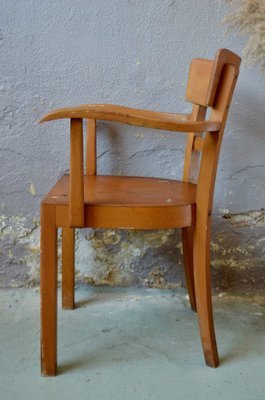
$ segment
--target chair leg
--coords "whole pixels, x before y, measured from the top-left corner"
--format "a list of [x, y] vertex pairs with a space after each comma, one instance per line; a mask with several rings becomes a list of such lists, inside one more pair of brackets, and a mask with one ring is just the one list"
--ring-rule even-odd
[[57, 231], [55, 221], [55, 206], [46, 204], [42, 204], [41, 209], [41, 266], [40, 277], [41, 299], [41, 371], [43, 376], [55, 376], [57, 368]]
[[74, 309], [74, 270], [75, 248], [75, 229], [73, 228], [64, 227], [62, 230], [62, 309]]
[[192, 227], [188, 227], [182, 228], [182, 235], [183, 255], [184, 267], [186, 279], [187, 288], [189, 296], [191, 307], [193, 311], [196, 311], [196, 300], [195, 296], [194, 277], [193, 253], [193, 243], [194, 231], [194, 227], [190, 226]]
[[201, 223], [196, 226], [194, 236], [194, 267], [195, 289], [197, 309], [200, 332], [205, 359], [207, 365], [214, 368], [218, 366], [219, 362], [214, 326], [212, 308], [211, 289], [210, 266], [210, 222], [203, 224]]

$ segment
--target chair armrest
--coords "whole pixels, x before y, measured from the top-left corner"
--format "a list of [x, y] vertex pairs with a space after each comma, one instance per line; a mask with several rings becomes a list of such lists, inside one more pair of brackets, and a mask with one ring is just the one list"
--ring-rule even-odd
[[39, 121], [40, 123], [53, 120], [67, 118], [85, 118], [89, 119], [113, 121], [131, 125], [164, 130], [184, 132], [214, 132], [219, 131], [221, 125], [220, 122], [210, 121], [190, 121], [190, 114], [182, 114], [166, 113], [147, 110], [142, 110], [115, 105], [107, 104], [97, 104], [89, 105], [82, 105], [77, 107], [58, 109], [51, 112], [46, 115]]

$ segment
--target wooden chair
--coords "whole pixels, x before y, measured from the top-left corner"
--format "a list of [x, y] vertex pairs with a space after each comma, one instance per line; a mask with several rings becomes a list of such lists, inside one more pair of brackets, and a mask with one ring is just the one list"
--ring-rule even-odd
[[[83, 227], [102, 228], [149, 229], [182, 228], [184, 261], [188, 292], [192, 309], [197, 310], [201, 338], [206, 364], [211, 367], [217, 367], [219, 362], [213, 321], [210, 280], [210, 231], [213, 197], [218, 158], [228, 112], [238, 75], [241, 58], [227, 49], [220, 49], [213, 60], [203, 59], [193, 59], [190, 68], [186, 94], [186, 100], [194, 105], [190, 114], [163, 113], [105, 104], [89, 105], [55, 110], [43, 117], [40, 122], [66, 118], [70, 118], [70, 175], [64, 175], [43, 200], [41, 206], [41, 352], [42, 374], [46, 376], [56, 376], [57, 362], [57, 228], [62, 227], [62, 299], [63, 309], [74, 309], [74, 229]], [[184, 168], [183, 181], [154, 178], [110, 176], [98, 176], [96, 170], [96, 120], [116, 121], [125, 124], [172, 131], [188, 133]], [[83, 119], [87, 119], [85, 175], [83, 168]], [[209, 119], [205, 120], [207, 107], [211, 108]], [[198, 170], [198, 178], [192, 178]]]

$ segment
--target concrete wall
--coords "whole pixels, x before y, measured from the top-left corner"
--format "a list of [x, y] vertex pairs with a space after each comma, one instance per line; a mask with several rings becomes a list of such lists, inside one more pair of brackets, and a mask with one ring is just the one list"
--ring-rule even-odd
[[[221, 22], [228, 9], [224, 0], [111, 0], [43, 0], [2, 0], [0, 18], [0, 43], [1, 59], [0, 82], [0, 152], [1, 156], [0, 197], [0, 233], [1, 257], [0, 274], [1, 286], [18, 286], [38, 283], [39, 255], [39, 207], [41, 198], [68, 167], [69, 145], [68, 122], [57, 122], [38, 125], [37, 119], [53, 108], [84, 103], [113, 103], [149, 109], [173, 112], [189, 112], [191, 106], [183, 102], [189, 62], [192, 57], [213, 57], [217, 48], [226, 47], [240, 54], [245, 41], [230, 33]], [[264, 77], [259, 76], [255, 68], [247, 69], [243, 65], [227, 126], [217, 180], [213, 221], [212, 261], [215, 286], [221, 289], [237, 288], [250, 290], [261, 288], [265, 282], [264, 249], [265, 242], [264, 225], [264, 190], [265, 163], [264, 154]], [[77, 255], [76, 268], [79, 281], [109, 284], [173, 287], [183, 284], [180, 237], [174, 230], [159, 232], [97, 231], [77, 232]], [[98, 173], [142, 175], [180, 178], [183, 164], [184, 135], [126, 127], [117, 124], [98, 123]]]

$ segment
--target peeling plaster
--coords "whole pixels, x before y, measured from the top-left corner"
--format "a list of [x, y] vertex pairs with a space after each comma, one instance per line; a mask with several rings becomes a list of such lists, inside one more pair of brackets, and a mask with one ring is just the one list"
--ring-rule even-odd
[[[174, 230], [160, 231], [141, 231], [119, 230], [90, 230], [88, 234], [83, 236], [81, 231], [77, 232], [76, 239], [78, 244], [77, 247], [82, 246], [84, 258], [79, 258], [81, 254], [77, 255], [76, 268], [77, 269], [76, 276], [77, 280], [84, 280], [89, 283], [97, 284], [118, 285], [124, 286], [133, 285], [163, 287], [176, 287], [183, 276], [178, 276], [177, 271], [181, 266], [181, 256], [179, 250], [179, 237]], [[156, 252], [160, 252], [160, 257], [153, 259]], [[88, 256], [85, 255], [88, 248]], [[164, 267], [167, 262], [168, 268]], [[84, 242], [84, 237], [87, 243]]]
[[[179, 231], [174, 229], [155, 231], [150, 231], [86, 229], [87, 230], [76, 230], [76, 282], [98, 285], [131, 286], [141, 286], [167, 288], [173, 289], [185, 285], [182, 256], [182, 248]], [[221, 234], [214, 235], [211, 245], [212, 259], [211, 263], [212, 267], [213, 286], [220, 289], [244, 287], [251, 291], [251, 286], [255, 285], [255, 289], [264, 287], [265, 279], [264, 263], [260, 263], [260, 256], [265, 258], [265, 236], [259, 237], [257, 233], [253, 233], [251, 239], [246, 242], [242, 243], [237, 233], [233, 232], [229, 236]], [[0, 254], [1, 264], [0, 275], [1, 279], [0, 286], [32, 286], [39, 283], [39, 223], [35, 218], [28, 222], [24, 216], [8, 217], [1, 215], [0, 220]], [[58, 270], [61, 271], [61, 232], [59, 229], [58, 240]]]
[[0, 287], [11, 286], [33, 285], [39, 281], [39, 223], [34, 217], [30, 223], [23, 217], [17, 216], [7, 217], [3, 215], [0, 215], [0, 281]]
[[29, 188], [29, 192], [33, 195], [31, 196], [35, 196], [36, 195], [36, 191], [34, 186], [32, 182], [31, 181]]
[[223, 218], [228, 220], [233, 225], [242, 227], [257, 226], [265, 226], [265, 209], [260, 209], [262, 210], [253, 210], [241, 213], [230, 214], [230, 213], [223, 215]]

